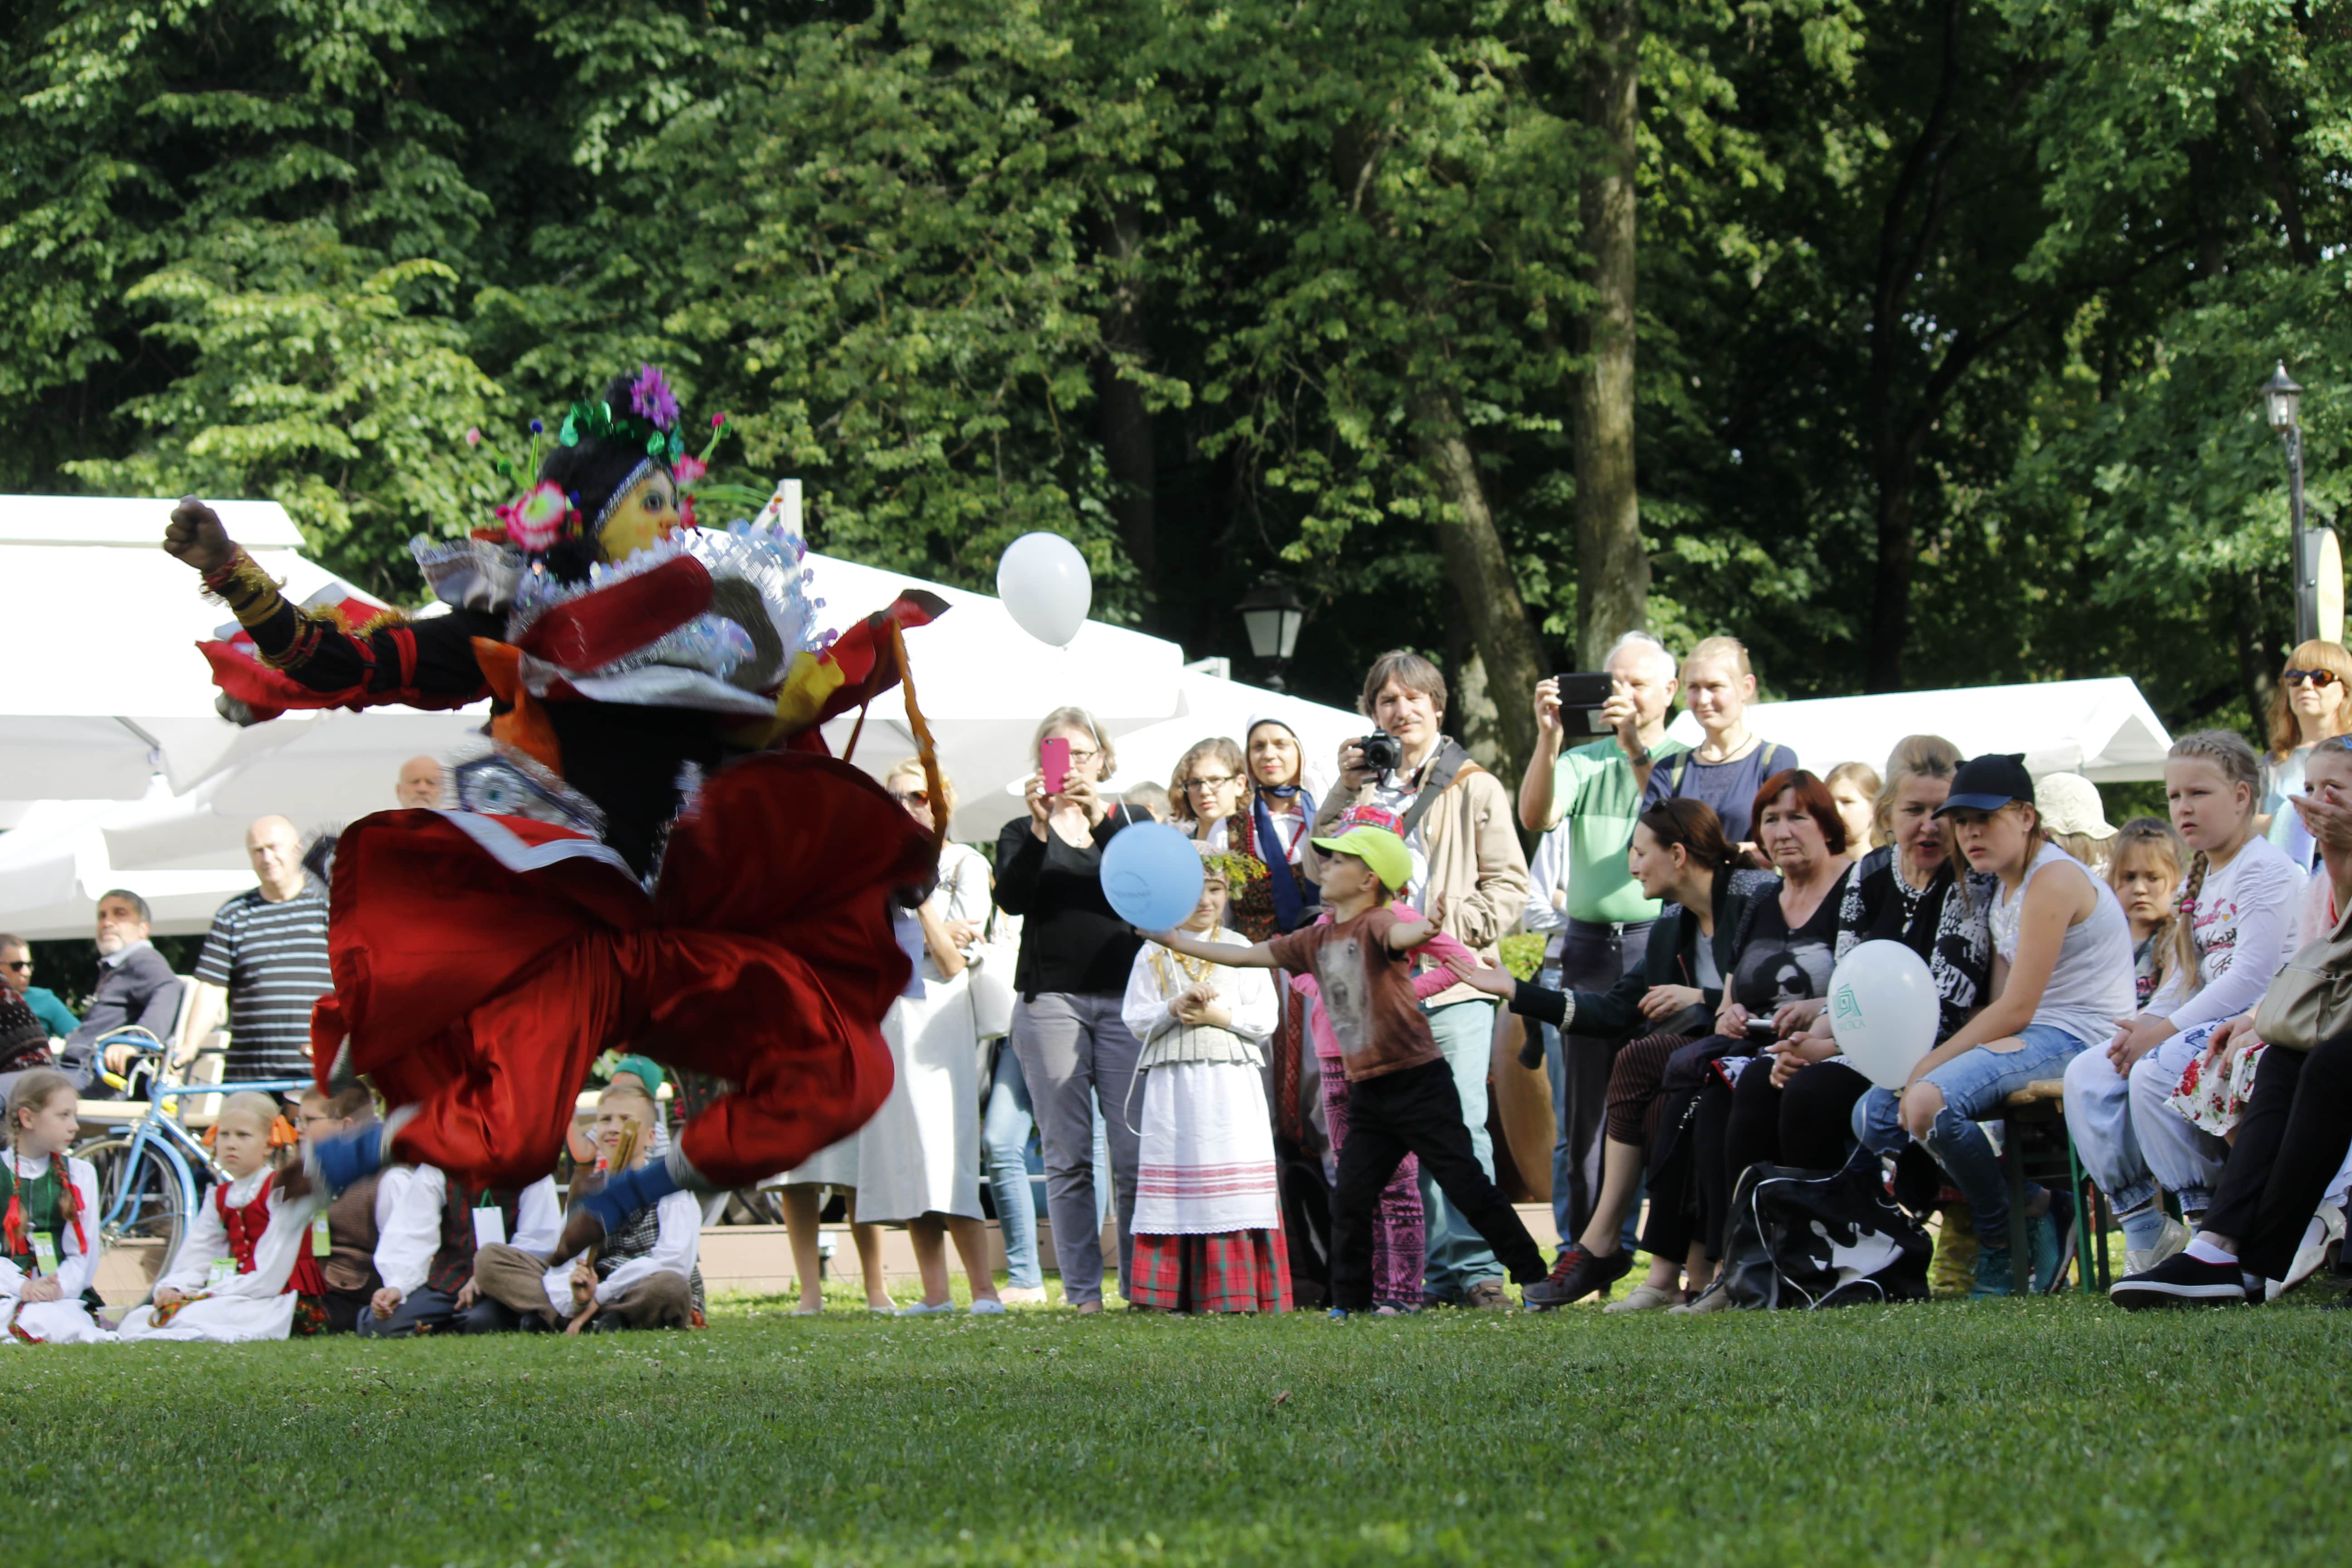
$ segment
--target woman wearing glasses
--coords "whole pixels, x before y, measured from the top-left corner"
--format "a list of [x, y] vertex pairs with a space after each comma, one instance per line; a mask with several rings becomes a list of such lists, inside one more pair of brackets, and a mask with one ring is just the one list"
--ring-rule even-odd
[[1101, 852], [1130, 821], [1150, 819], [1108, 804], [1098, 785], [1116, 767], [1115, 754], [1093, 716], [1081, 707], [1064, 707], [1043, 719], [1033, 740], [1040, 766], [1026, 784], [1027, 814], [1005, 826], [996, 847], [997, 905], [1024, 921], [1014, 982], [1019, 994], [1009, 1038], [1035, 1109], [1046, 1172], [1048, 1206], [1066, 1300], [1083, 1312], [1100, 1311], [1102, 1268], [1093, 1155], [1096, 1100], [1108, 1125], [1121, 1279], [1129, 1278], [1139, 1136], [1126, 1110], [1140, 1047], [1120, 1016], [1127, 982], [1140, 939], [1114, 913], [1100, 884]]
[[1241, 748], [1226, 737], [1215, 737], [1196, 742], [1177, 763], [1171, 783], [1172, 825], [1211, 850], [1228, 857], [1228, 905], [1224, 922], [1253, 942], [1266, 940], [1278, 933], [1267, 865], [1261, 856], [1254, 855], [1251, 814], [1253, 793]]
[[2285, 808], [2285, 802], [2304, 793], [2305, 765], [2316, 742], [2352, 731], [2352, 703], [2347, 703], [2347, 687], [2352, 687], [2352, 654], [2337, 642], [2314, 639], [2298, 645], [2291, 653], [2271, 704], [2261, 822], [2265, 837], [2301, 868], [2310, 868], [2314, 847], [2296, 814]]

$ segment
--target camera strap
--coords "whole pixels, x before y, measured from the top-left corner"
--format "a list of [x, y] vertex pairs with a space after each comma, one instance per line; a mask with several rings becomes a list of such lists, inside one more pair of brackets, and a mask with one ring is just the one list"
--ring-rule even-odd
[[1459, 742], [1448, 738], [1443, 740], [1437, 754], [1428, 765], [1424, 778], [1412, 803], [1401, 818], [1401, 836], [1409, 841], [1419, 824], [1434, 805], [1439, 795], [1452, 784], [1463, 766], [1471, 761], [1470, 755]]

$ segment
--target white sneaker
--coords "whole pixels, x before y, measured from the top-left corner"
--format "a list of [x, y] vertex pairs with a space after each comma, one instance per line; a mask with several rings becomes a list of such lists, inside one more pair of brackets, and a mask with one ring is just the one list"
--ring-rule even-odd
[[975, 1299], [967, 1309], [970, 1315], [980, 1316], [1003, 1315], [1007, 1311], [1003, 1301], [993, 1299]]
[[2331, 1251], [2339, 1247], [2346, 1233], [2346, 1217], [2342, 1208], [2324, 1202], [2316, 1212], [2284, 1279], [2265, 1280], [2264, 1300], [2274, 1300], [2309, 1279], [2326, 1263]]
[[1602, 1308], [1603, 1313], [1628, 1313], [1675, 1308], [1682, 1304], [1684, 1298], [1679, 1289], [1655, 1286], [1645, 1281], [1622, 1300], [1606, 1303]]
[[2145, 1249], [2126, 1248], [2124, 1275], [2127, 1277], [2143, 1273], [2183, 1249], [2191, 1238], [2191, 1231], [2179, 1220], [2168, 1215], [2163, 1219], [2162, 1230], [2156, 1244]]
[[952, 1300], [936, 1304], [928, 1304], [919, 1301], [897, 1307], [895, 1315], [901, 1317], [916, 1317], [953, 1313], [956, 1310]]

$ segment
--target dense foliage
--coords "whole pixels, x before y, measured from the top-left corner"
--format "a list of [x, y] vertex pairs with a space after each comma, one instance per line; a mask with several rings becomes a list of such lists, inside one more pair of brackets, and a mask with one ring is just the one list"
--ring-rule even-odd
[[[274, 495], [331, 564], [386, 593], [413, 593], [403, 542], [473, 524], [501, 484], [463, 433], [508, 430], [642, 357], [667, 363], [697, 411], [730, 413], [724, 478], [804, 477], [820, 548], [951, 581], [985, 584], [1007, 539], [1043, 526], [1082, 542], [1106, 611], [1250, 666], [1232, 598], [1266, 569], [1286, 571], [1314, 602], [1298, 684], [1344, 701], [1368, 653], [1395, 642], [1431, 647], [1468, 680], [1571, 663], [1578, 642], [1576, 391], [1600, 295], [1585, 243], [1594, 172], [1615, 154], [1591, 104], [1604, 2], [948, 1], [621, 0], [585, 9], [531, 0], [27, 0], [0, 24], [0, 312], [1, 489]], [[2174, 723], [2249, 721], [2289, 632], [2283, 468], [2253, 394], [2281, 356], [2303, 379], [2316, 518], [2344, 499], [2342, 366], [2352, 362], [2352, 0], [1643, 0], [1631, 9], [1638, 81], [1637, 485], [1654, 626], [1743, 635], [1780, 694], [2131, 672]]]

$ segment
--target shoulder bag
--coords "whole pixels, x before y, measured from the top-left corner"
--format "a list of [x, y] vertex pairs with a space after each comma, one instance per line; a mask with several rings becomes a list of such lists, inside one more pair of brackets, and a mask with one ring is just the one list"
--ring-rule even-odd
[[2348, 907], [2329, 935], [2304, 945], [2274, 976], [2258, 1006], [2254, 1025], [2255, 1036], [2267, 1045], [2305, 1053], [2325, 1041], [2352, 1033], [2352, 907]]

